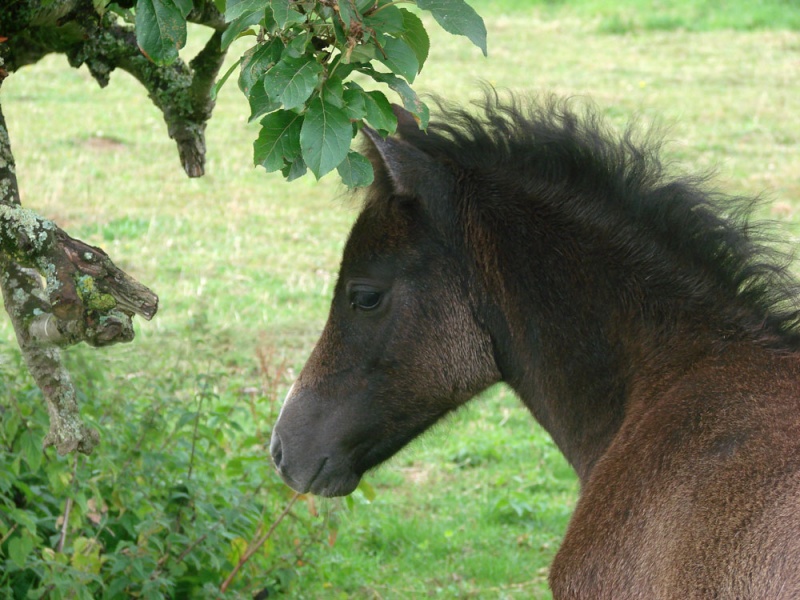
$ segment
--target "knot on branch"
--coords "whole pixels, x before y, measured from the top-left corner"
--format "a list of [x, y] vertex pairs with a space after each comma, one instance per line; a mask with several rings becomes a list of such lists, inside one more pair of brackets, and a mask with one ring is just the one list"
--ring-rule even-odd
[[35, 268], [44, 278], [46, 285], [44, 291], [38, 286], [24, 288], [21, 281], [11, 278], [5, 281], [14, 302], [9, 308], [20, 320], [31, 342], [64, 346], [84, 341], [96, 347], [133, 340], [132, 315], [139, 315], [148, 320], [157, 312], [158, 298], [153, 292], [119, 269], [103, 251], [71, 237], [49, 220], [41, 218], [32, 211], [16, 206], [0, 205], [0, 249], [20, 265]]
[[43, 393], [50, 417], [50, 429], [43, 446], [55, 446], [60, 454], [76, 451], [89, 454], [99, 441], [98, 433], [85, 425], [81, 419], [74, 389], [69, 374], [61, 361], [60, 348], [83, 341], [97, 347], [133, 340], [134, 334], [132, 316], [137, 314], [149, 320], [156, 313], [158, 298], [150, 290], [116, 267], [103, 251], [72, 238], [53, 224], [18, 206], [0, 207], [0, 265], [2, 272], [0, 279], [6, 309], [12, 320], [19, 344], [29, 370]]
[[[50, 429], [44, 440], [44, 447], [55, 446], [60, 454], [76, 451], [89, 454], [99, 441], [98, 434], [82, 422], [70, 377], [61, 360], [61, 350], [57, 347], [37, 343], [35, 331], [40, 328], [46, 330], [50, 327], [48, 320], [53, 316], [45, 311], [48, 305], [39, 274], [32, 269], [25, 268], [5, 257], [0, 262], [2, 273], [0, 280], [6, 309], [12, 320], [23, 357], [30, 372], [42, 392], [47, 405], [50, 421]], [[29, 328], [28, 314], [33, 314], [33, 325]]]

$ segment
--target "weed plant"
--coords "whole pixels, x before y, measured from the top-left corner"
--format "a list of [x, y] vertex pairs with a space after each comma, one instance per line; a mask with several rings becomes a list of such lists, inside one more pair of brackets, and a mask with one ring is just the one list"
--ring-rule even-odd
[[[0, 596], [11, 598], [322, 598], [547, 598], [546, 575], [578, 493], [575, 477], [552, 443], [504, 386], [495, 387], [368, 477], [369, 485], [346, 501], [295, 498], [272, 471], [266, 447], [280, 402], [323, 327], [343, 242], [359, 206], [332, 178], [287, 183], [251, 168], [251, 144], [256, 129], [246, 123], [247, 107], [233, 84], [222, 89], [208, 132], [207, 176], [187, 181], [160, 116], [139, 86], [124, 73], [113, 73], [110, 87], [100, 91], [86, 71], [70, 69], [63, 57], [51, 57], [6, 79], [2, 93], [25, 204], [50, 217], [74, 235], [105, 249], [120, 266], [160, 294], [161, 310], [151, 323], [139, 323], [134, 343], [101, 351], [77, 347], [67, 353], [85, 418], [101, 432], [102, 443], [91, 457], [61, 457], [39, 448], [48, 424], [44, 407], [21, 362], [8, 322], [0, 322]], [[477, 79], [529, 94], [553, 93], [593, 100], [619, 129], [632, 118], [661, 123], [668, 140], [666, 151], [677, 172], [716, 169], [718, 187], [736, 194], [766, 194], [762, 215], [776, 219], [791, 243], [800, 240], [800, 42], [794, 9], [778, 0], [729, 3], [715, 11], [711, 2], [476, 1], [488, 23], [490, 58], [485, 61], [469, 43], [433, 32], [432, 55], [416, 84], [464, 104], [480, 94]]]

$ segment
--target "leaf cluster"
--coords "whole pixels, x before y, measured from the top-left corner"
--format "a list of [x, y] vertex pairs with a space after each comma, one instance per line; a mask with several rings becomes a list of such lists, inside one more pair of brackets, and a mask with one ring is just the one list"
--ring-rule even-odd
[[[39, 391], [25, 375], [18, 358], [4, 354], [0, 356], [0, 394], [12, 401], [0, 409], [0, 597], [12, 600], [28, 598], [245, 598], [285, 591], [302, 572], [306, 551], [335, 537], [333, 505], [321, 516], [304, 502], [297, 503], [280, 526], [280, 533], [257, 548], [222, 594], [221, 585], [234, 571], [244, 552], [267, 531], [287, 505], [292, 495], [265, 461], [264, 450], [270, 432], [253, 423], [272, 424], [275, 402], [253, 394], [246, 396], [216, 392], [215, 374], [201, 375], [187, 391], [177, 383], [161, 383], [161, 387], [139, 390], [139, 403], [109, 402], [109, 398], [82, 397], [86, 417], [103, 433], [103, 453], [59, 457], [52, 450], [43, 453], [41, 447], [48, 420]], [[113, 389], [102, 373], [91, 369], [85, 373], [100, 389]], [[137, 393], [134, 385], [125, 393]]]
[[[238, 86], [250, 102], [250, 122], [259, 121], [261, 126], [254, 148], [254, 162], [270, 172], [280, 170], [289, 181], [303, 175], [309, 170], [318, 178], [336, 169], [347, 186], [364, 186], [372, 182], [372, 167], [364, 155], [350, 149], [353, 138], [365, 123], [386, 136], [395, 130], [397, 121], [383, 88], [394, 92], [425, 129], [430, 112], [411, 86], [428, 57], [430, 40], [418, 12], [400, 5], [404, 3], [429, 12], [446, 31], [466, 36], [486, 53], [486, 30], [483, 21], [464, 0], [226, 0], [216, 2], [228, 25], [222, 37], [223, 50], [240, 37], [252, 36], [256, 41], [214, 86], [213, 94], [239, 68]], [[139, 46], [157, 64], [167, 64], [177, 56], [177, 51], [185, 42], [185, 19], [192, 7], [190, 0], [137, 0], [136, 29]]]

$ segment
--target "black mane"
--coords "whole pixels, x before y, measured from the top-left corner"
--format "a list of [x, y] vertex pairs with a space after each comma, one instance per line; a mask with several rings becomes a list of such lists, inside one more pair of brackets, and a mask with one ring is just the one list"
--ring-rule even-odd
[[659, 157], [661, 140], [650, 134], [638, 142], [631, 127], [622, 136], [614, 135], [595, 109], [573, 110], [571, 101], [551, 99], [541, 102], [503, 101], [490, 91], [479, 105], [478, 114], [439, 103], [439, 114], [425, 133], [401, 119], [398, 132], [401, 137], [429, 155], [463, 173], [530, 195], [545, 184], [570, 192], [575, 201], [560, 208], [578, 219], [605, 222], [607, 231], [618, 231], [633, 257], [646, 251], [636, 245], [646, 243], [651, 255], [653, 242], [660, 248], [658, 260], [699, 267], [694, 270], [713, 280], [715, 287], [754, 311], [756, 327], [766, 339], [780, 346], [800, 347], [800, 285], [790, 270], [791, 254], [780, 250], [768, 224], [748, 221], [758, 199], [727, 196], [706, 190], [706, 177], [671, 177]]

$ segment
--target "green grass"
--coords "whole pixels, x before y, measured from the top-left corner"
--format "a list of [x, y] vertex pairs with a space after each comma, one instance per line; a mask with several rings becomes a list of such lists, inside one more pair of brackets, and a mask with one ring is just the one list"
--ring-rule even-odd
[[[246, 124], [247, 106], [233, 83], [224, 87], [208, 131], [208, 174], [200, 180], [186, 180], [161, 118], [140, 87], [124, 73], [114, 73], [110, 87], [100, 91], [85, 69], [73, 71], [62, 57], [51, 57], [12, 76], [2, 86], [2, 100], [17, 161], [24, 204], [50, 217], [75, 236], [104, 248], [123, 268], [159, 293], [162, 307], [152, 323], [137, 323], [137, 338], [132, 344], [98, 351], [80, 347], [69, 351], [74, 372], [97, 404], [138, 407], [160, 394], [168, 404], [191, 406], [196, 397], [198, 377], [213, 375], [213, 393], [232, 404], [263, 396], [261, 418], [271, 418], [259, 355], [289, 368], [275, 386], [282, 395], [310, 351], [324, 323], [342, 245], [358, 208], [333, 178], [286, 183], [251, 167], [251, 146], [256, 130]], [[795, 243], [800, 237], [800, 42], [794, 9], [781, 2], [745, 3], [711, 12], [712, 4], [642, 3], [537, 2], [517, 13], [503, 12], [527, 3], [474, 3], [488, 18], [490, 59], [486, 60], [466, 40], [447, 37], [431, 23], [432, 51], [417, 87], [463, 103], [478, 95], [477, 79], [525, 93], [592, 97], [618, 128], [633, 118], [665, 124], [670, 142], [666, 150], [679, 171], [717, 170], [719, 187], [734, 193], [767, 194], [765, 215], [778, 219]], [[564, 532], [578, 490], [575, 478], [552, 444], [507, 389], [493, 389], [368, 477], [377, 494], [372, 504], [357, 493], [352, 509], [339, 509], [337, 542], [308, 547], [288, 595], [298, 598], [512, 598], [546, 598], [546, 569]], [[0, 324], [0, 355], [13, 356], [13, 336], [7, 323]], [[767, 16], [763, 30], [751, 31], [757, 14]], [[621, 35], [608, 35], [615, 14]], [[104, 436], [114, 436], [114, 423], [104, 423]], [[722, 20], [722, 13], [738, 16], [732, 25]], [[264, 451], [263, 474], [271, 469]]]
[[652, 31], [675, 31], [680, 30], [698, 32], [717, 30], [751, 31], [767, 29], [800, 30], [800, 11], [794, 0], [761, 0], [733, 3], [722, 0], [473, 0], [469, 3], [481, 14], [505, 12], [534, 13], [549, 19], [577, 18], [593, 27], [596, 31], [611, 34], [622, 34]]

